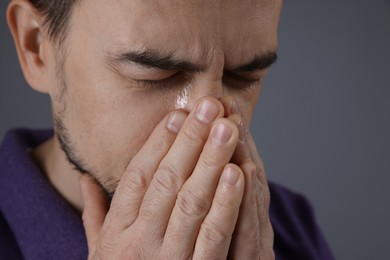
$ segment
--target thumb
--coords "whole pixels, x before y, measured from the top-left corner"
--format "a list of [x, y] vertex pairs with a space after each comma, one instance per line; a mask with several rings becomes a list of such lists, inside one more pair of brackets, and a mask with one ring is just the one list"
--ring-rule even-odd
[[102, 226], [109, 208], [109, 204], [107, 200], [106, 196], [102, 188], [96, 181], [93, 177], [88, 174], [83, 174], [80, 179], [80, 187], [83, 200], [84, 206], [82, 217], [87, 239], [88, 245], [89, 255], [95, 250], [95, 246]]

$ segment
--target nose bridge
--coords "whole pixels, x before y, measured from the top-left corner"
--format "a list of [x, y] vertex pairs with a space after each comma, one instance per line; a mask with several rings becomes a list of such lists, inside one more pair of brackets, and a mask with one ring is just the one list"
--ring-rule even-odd
[[190, 85], [185, 89], [186, 99], [185, 97], [186, 103], [182, 108], [188, 111], [191, 111], [198, 100], [203, 97], [208, 96], [213, 97], [218, 99], [222, 98], [224, 94], [224, 90], [222, 78], [223, 77], [224, 69], [225, 58], [223, 50], [219, 46], [222, 44], [216, 44], [216, 46], [209, 48], [207, 55], [203, 58], [208, 62], [204, 70], [198, 73], [195, 73]]
[[222, 98], [224, 94], [224, 90], [222, 80], [222, 78], [216, 79], [212, 79], [205, 77], [200, 77], [191, 84], [191, 85], [187, 87], [186, 94], [186, 103], [184, 109], [188, 111], [191, 111], [198, 100], [203, 97], [207, 96], [214, 97], [218, 99]]

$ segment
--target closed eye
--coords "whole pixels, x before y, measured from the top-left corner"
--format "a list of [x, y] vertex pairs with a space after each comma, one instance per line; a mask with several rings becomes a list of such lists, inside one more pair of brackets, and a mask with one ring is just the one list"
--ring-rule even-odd
[[[177, 88], [182, 86], [193, 80], [193, 73], [188, 73], [180, 71], [168, 77], [163, 79], [153, 80], [149, 80], [145, 79], [141, 80], [135, 80], [140, 87], [148, 88], [163, 89], [168, 89]], [[226, 71], [223, 77], [223, 84], [228, 87], [232, 89], [242, 90], [249, 89], [260, 84], [263, 78], [262, 76], [260, 77], [257, 75], [256, 77], [252, 76], [241, 76], [235, 73], [229, 72]]]
[[263, 78], [264, 77], [247, 77], [241, 76], [237, 74], [229, 72], [225, 72], [225, 74], [223, 80], [224, 85], [232, 89], [242, 90], [249, 89], [256, 86], [260, 84]]
[[181, 86], [191, 80], [191, 78], [189, 74], [184, 72], [177, 72], [171, 76], [163, 79], [155, 80], [146, 80], [148, 79], [140, 80], [136, 80], [137, 84], [141, 87], [152, 88], [157, 88], [166, 89], [175, 88]]

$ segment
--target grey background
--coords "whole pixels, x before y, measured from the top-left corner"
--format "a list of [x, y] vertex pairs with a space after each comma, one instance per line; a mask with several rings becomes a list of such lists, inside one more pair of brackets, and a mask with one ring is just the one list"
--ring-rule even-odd
[[[280, 30], [280, 59], [272, 69], [266, 82], [253, 124], [252, 129], [264, 160], [269, 178], [306, 195], [315, 207], [318, 220], [335, 254], [338, 259], [390, 259], [390, 188], [390, 50], [390, 2], [383, 0], [371, 1], [355, 0], [333, 1], [285, 1]], [[0, 140], [7, 129], [18, 126], [47, 127], [51, 126], [49, 98], [34, 92], [28, 87], [23, 79], [4, 17], [6, 1], [1, 1], [0, 50]]]

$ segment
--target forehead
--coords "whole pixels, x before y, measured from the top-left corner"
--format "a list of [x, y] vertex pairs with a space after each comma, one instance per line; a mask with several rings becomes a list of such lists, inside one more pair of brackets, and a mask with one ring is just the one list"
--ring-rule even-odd
[[135, 50], [159, 50], [179, 56], [186, 56], [193, 59], [201, 59], [206, 60], [218, 53], [228, 57], [233, 61], [243, 59], [254, 52], [258, 53], [271, 51], [275, 51], [277, 44], [277, 29], [281, 6], [281, 0], [150, 0], [83, 0], [75, 11], [75, 24], [84, 27], [84, 33], [90, 36], [98, 42], [102, 48], [109, 52], [115, 52], [131, 48]]

